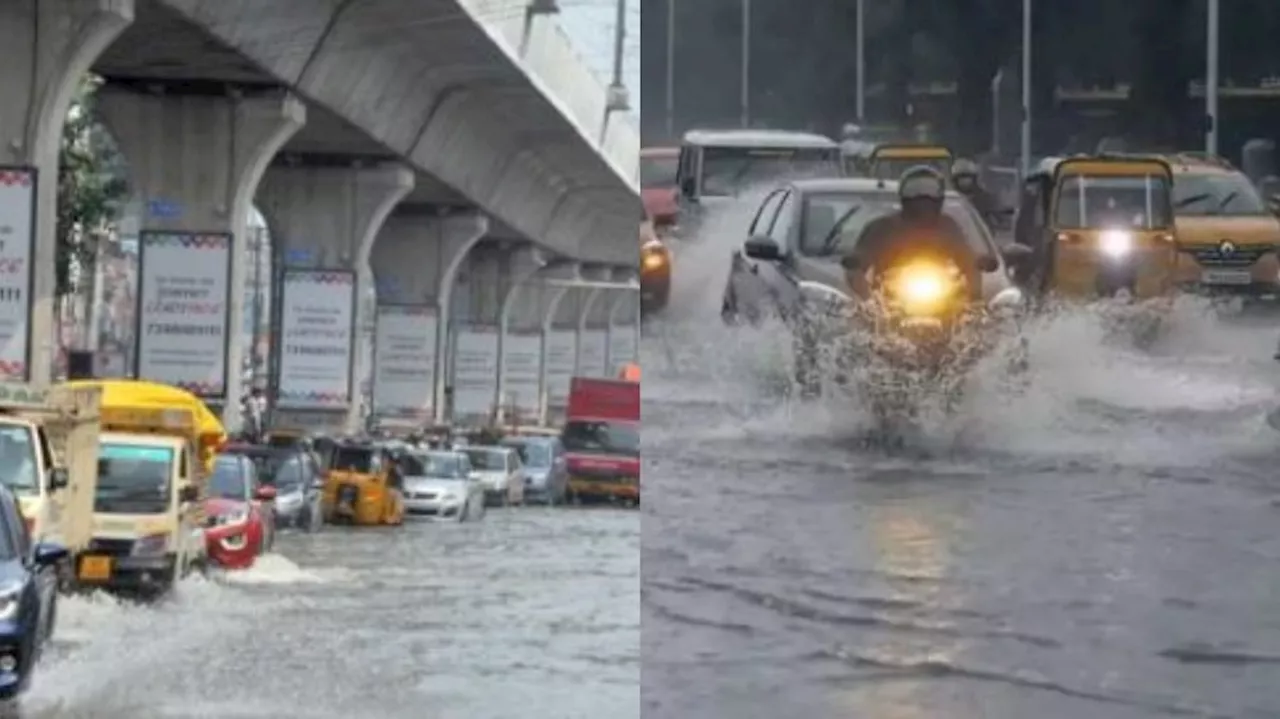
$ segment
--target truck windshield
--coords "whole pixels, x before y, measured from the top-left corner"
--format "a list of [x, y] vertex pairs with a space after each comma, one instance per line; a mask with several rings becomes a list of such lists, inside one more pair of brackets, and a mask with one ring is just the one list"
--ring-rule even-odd
[[638, 428], [635, 424], [598, 421], [571, 421], [566, 424], [562, 436], [562, 443], [566, 452], [581, 454], [606, 455], [619, 455], [633, 457], [640, 457], [640, 437]]
[[147, 514], [164, 512], [170, 507], [171, 483], [174, 454], [171, 448], [144, 446], [112, 442], [105, 442], [99, 448], [98, 481], [95, 499], [95, 511], [106, 513]]
[[33, 494], [39, 491], [34, 444], [30, 427], [23, 425], [0, 424], [0, 483], [16, 494]]

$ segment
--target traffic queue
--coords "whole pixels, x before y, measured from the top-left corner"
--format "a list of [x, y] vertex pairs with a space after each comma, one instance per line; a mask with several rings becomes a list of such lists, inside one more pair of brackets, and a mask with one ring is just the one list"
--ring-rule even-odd
[[230, 437], [219, 419], [201, 399], [181, 388], [138, 380], [77, 380], [42, 389], [30, 385], [0, 383], [0, 656], [0, 703], [12, 701], [26, 689], [43, 645], [55, 631], [58, 594], [100, 592], [144, 602], [164, 596], [184, 577], [251, 568], [258, 557], [272, 550], [282, 529], [316, 533], [329, 525], [389, 527], [420, 519], [459, 522], [482, 520], [489, 507], [602, 503], [635, 507], [639, 504], [639, 368], [630, 364], [617, 379], [573, 378], [564, 426], [460, 429], [422, 426], [401, 435], [323, 437], [276, 427], [254, 443]]

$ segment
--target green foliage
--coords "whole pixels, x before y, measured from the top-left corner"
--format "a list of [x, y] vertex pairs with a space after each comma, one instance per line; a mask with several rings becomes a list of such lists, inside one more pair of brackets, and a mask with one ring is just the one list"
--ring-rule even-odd
[[99, 83], [90, 77], [81, 85], [64, 125], [58, 173], [58, 204], [56, 234], [56, 292], [59, 297], [72, 292], [77, 268], [90, 268], [96, 254], [97, 244], [111, 232], [127, 193], [122, 157], [102, 125], [96, 121], [93, 111], [94, 92]]

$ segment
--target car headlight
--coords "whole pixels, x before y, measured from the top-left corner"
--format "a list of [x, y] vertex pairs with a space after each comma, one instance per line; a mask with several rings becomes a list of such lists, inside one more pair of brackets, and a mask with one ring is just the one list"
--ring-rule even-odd
[[166, 552], [169, 542], [169, 533], [157, 533], [159, 534], [148, 535], [140, 538], [134, 542], [131, 552], [132, 556], [150, 556], [161, 555]]
[[446, 492], [441, 495], [441, 500], [446, 503], [450, 503], [460, 501], [461, 497], [457, 493], [450, 491], [451, 492]]
[[1102, 253], [1108, 257], [1119, 258], [1127, 256], [1133, 249], [1134, 239], [1132, 233], [1122, 230], [1107, 230], [1101, 233], [1099, 240]]
[[216, 523], [219, 526], [227, 526], [242, 525], [248, 523], [249, 513], [247, 509], [240, 509], [224, 513], [217, 516]]
[[15, 618], [18, 613], [21, 598], [22, 588], [22, 584], [17, 582], [10, 582], [0, 585], [0, 621], [9, 621]]

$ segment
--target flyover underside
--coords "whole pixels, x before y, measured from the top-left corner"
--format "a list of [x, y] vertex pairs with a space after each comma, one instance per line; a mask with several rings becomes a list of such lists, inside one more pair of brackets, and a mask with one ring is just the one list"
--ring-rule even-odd
[[[598, 137], [593, 139], [523, 66], [500, 33], [491, 32], [455, 0], [143, 0], [138, 1], [138, 20], [100, 65], [110, 77], [224, 80], [232, 83], [251, 82], [248, 69], [225, 60], [212, 74], [183, 55], [188, 52], [209, 52], [209, 42], [182, 43], [178, 37], [156, 43], [147, 23], [159, 23], [177, 33], [176, 15], [261, 71], [260, 81], [282, 84], [369, 136], [376, 144], [444, 183], [520, 234], [559, 253], [594, 262], [629, 264], [635, 261], [635, 220], [639, 210], [634, 157], [626, 168], [602, 154]], [[533, 23], [554, 23], [554, 19], [534, 17]], [[532, 40], [548, 35], [542, 30], [529, 34]], [[529, 44], [525, 51], [536, 56], [537, 45]]]

